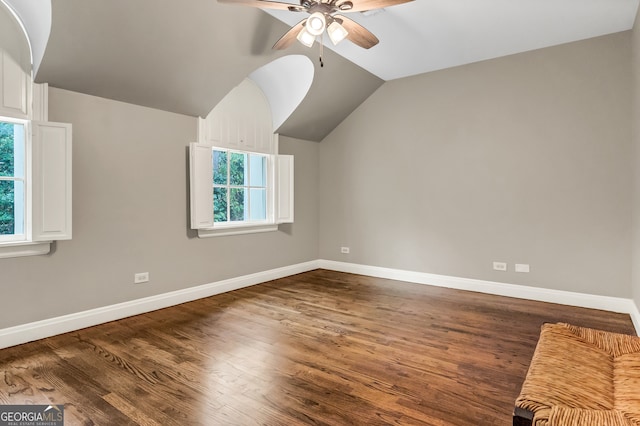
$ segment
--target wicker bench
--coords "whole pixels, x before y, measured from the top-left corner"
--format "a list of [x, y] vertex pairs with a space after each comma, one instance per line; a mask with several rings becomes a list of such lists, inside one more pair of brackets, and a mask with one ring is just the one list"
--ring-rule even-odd
[[640, 337], [606, 332], [559, 323], [543, 325], [538, 343], [520, 394], [516, 401], [513, 419], [513, 426], [563, 426], [567, 425], [586, 426], [640, 426]]

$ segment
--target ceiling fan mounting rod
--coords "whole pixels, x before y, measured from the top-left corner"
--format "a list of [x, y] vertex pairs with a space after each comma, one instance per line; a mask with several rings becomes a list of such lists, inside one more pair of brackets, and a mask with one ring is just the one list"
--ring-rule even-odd
[[353, 2], [348, 0], [344, 1], [336, 0], [323, 1], [307, 0], [301, 0], [301, 7], [306, 9], [308, 13], [321, 12], [327, 14], [332, 14], [338, 11], [348, 11], [353, 8]]
[[308, 13], [312, 14], [318, 12], [322, 13], [326, 15], [330, 15], [338, 10], [338, 8], [333, 5], [329, 3], [317, 2], [312, 2], [310, 7], [308, 9]]

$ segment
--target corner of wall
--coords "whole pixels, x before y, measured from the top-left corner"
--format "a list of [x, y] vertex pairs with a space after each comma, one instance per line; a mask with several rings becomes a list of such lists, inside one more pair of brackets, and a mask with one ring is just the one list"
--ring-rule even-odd
[[633, 156], [632, 155], [633, 167], [633, 192], [632, 215], [632, 296], [636, 306], [636, 313], [632, 316], [636, 329], [640, 334], [640, 18], [640, 7], [637, 12], [634, 26], [632, 30], [631, 40], [631, 70], [632, 78], [631, 82], [632, 86], [631, 125], [632, 127], [631, 132]]

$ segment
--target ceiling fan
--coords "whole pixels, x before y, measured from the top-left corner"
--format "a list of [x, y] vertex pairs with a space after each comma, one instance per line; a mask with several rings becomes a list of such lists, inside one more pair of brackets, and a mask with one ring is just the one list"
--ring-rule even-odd
[[321, 36], [326, 31], [333, 44], [336, 45], [346, 38], [355, 44], [363, 48], [368, 49], [378, 44], [379, 40], [374, 34], [356, 22], [339, 13], [370, 11], [409, 2], [414, 0], [301, 0], [299, 5], [285, 2], [266, 0], [218, 0], [219, 2], [245, 5], [259, 8], [283, 10], [307, 13], [311, 15], [297, 23], [274, 44], [273, 49], [280, 50], [285, 49], [291, 45], [296, 39], [306, 46], [311, 47], [318, 36]]

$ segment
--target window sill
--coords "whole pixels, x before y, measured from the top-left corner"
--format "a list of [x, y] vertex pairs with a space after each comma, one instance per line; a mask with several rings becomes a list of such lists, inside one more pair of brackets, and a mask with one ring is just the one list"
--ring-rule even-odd
[[222, 236], [237, 235], [257, 233], [278, 231], [278, 224], [262, 224], [260, 225], [245, 225], [203, 229], [198, 229], [198, 237], [201, 238], [217, 237]]
[[50, 251], [51, 241], [39, 242], [31, 242], [19, 241], [17, 242], [6, 242], [0, 243], [0, 259], [17, 257], [41, 255], [48, 254]]

